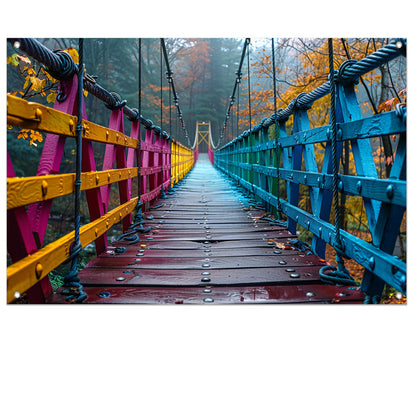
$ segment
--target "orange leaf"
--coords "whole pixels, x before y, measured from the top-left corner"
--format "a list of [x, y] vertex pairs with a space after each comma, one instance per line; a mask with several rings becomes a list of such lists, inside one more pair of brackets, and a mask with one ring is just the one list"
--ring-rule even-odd
[[397, 94], [400, 96], [401, 96], [407, 92], [406, 89], [407, 88], [403, 89]]
[[29, 64], [31, 64], [31, 62], [29, 58], [27, 56], [23, 55], [17, 55], [17, 58], [22, 62]]

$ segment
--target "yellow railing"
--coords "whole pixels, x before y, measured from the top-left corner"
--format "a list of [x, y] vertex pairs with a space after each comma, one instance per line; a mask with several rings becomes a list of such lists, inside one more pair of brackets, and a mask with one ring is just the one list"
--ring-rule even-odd
[[[21, 252], [7, 269], [7, 303], [11, 302], [45, 278], [49, 273], [68, 259], [71, 253], [71, 245], [74, 241], [75, 233], [74, 231], [41, 248], [29, 252], [24, 246]], [[14, 227], [18, 224], [31, 224], [24, 207], [73, 193], [75, 188], [75, 173], [67, 174], [50, 174], [28, 177], [16, 177], [12, 175], [7, 178], [7, 204], [8, 216], [25, 217], [23, 222], [13, 221]], [[36, 103], [32, 103], [7, 94], [7, 123], [10, 125], [71, 138], [76, 138], [77, 117]], [[138, 197], [133, 197], [119, 206], [80, 228], [80, 242], [83, 247], [103, 236], [111, 227], [133, 212], [138, 202]], [[143, 151], [158, 153], [170, 153], [169, 165], [172, 186], [183, 178], [194, 165], [194, 152], [172, 139], [169, 148], [146, 148], [145, 141]], [[81, 191], [91, 190], [115, 183], [130, 180], [138, 176], [138, 167], [133, 165], [136, 158], [131, 158], [133, 166], [99, 171], [81, 172]], [[84, 119], [83, 124], [83, 140], [102, 143], [138, 150], [140, 141], [119, 131], [101, 126]], [[156, 174], [166, 168], [162, 166], [142, 167], [141, 176]], [[33, 233], [19, 229], [20, 225], [17, 225], [17, 232], [31, 239]]]

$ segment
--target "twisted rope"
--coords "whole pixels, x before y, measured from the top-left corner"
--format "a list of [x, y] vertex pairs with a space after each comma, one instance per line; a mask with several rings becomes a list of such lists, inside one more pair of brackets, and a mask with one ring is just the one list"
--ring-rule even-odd
[[164, 38], [160, 38], [161, 46], [165, 62], [170, 84], [171, 84], [172, 92], [174, 98], [174, 102], [177, 110], [177, 117], [178, 119], [189, 147], [191, 147], [188, 131], [187, 130], [183, 119], [183, 115], [179, 105], [179, 99], [175, 87], [172, 76], [173, 72], [171, 71], [167, 53]]
[[24, 51], [29, 55], [33, 57], [46, 66], [47, 71], [57, 80], [63, 80], [71, 78], [78, 70], [76, 65], [69, 54], [63, 51], [58, 51], [52, 52], [35, 39], [27, 38], [11, 38], [7, 40], [18, 48]]
[[[69, 54], [63, 51], [52, 51], [33, 38], [9, 38], [8, 41], [15, 47], [23, 51], [28, 55], [32, 57], [42, 64], [46, 66], [46, 69], [55, 79], [62, 80], [71, 78], [78, 70], [76, 65]], [[151, 121], [142, 117], [140, 111], [131, 108], [126, 105], [126, 100], [119, 100], [114, 97], [115, 93], [111, 93], [98, 84], [94, 78], [88, 74], [84, 74], [84, 89], [106, 104], [110, 109], [117, 108], [122, 108], [125, 115], [131, 120], [138, 120], [147, 128], [157, 128]]]
[[79, 55], [78, 78], [78, 116], [76, 128], [77, 135], [76, 140], [76, 167], [75, 190], [75, 231], [74, 244], [71, 250], [71, 255], [72, 259], [70, 271], [64, 278], [64, 285], [67, 289], [62, 292], [68, 295], [66, 300], [73, 300], [78, 303], [82, 302], [87, 298], [87, 294], [83, 291], [83, 287], [78, 276], [78, 264], [79, 254], [82, 248], [80, 241], [80, 211], [81, 189], [82, 148], [82, 134], [83, 128], [82, 124], [83, 104], [83, 75], [84, 71], [83, 56], [83, 40], [82, 37], [79, 41]]
[[339, 182], [338, 168], [337, 151], [337, 134], [336, 111], [335, 79], [335, 75], [333, 61], [333, 43], [331, 37], [328, 41], [330, 79], [330, 115], [331, 137], [332, 166], [333, 176], [332, 188], [334, 201], [335, 223], [335, 236], [336, 246], [340, 247], [341, 245], [340, 231], [341, 223], [338, 188]]
[[333, 174], [332, 190], [334, 203], [335, 223], [335, 240], [334, 247], [337, 252], [336, 257], [338, 268], [329, 265], [321, 268], [320, 273], [321, 280], [325, 283], [331, 284], [354, 285], [358, 285], [350, 275], [349, 271], [346, 269], [342, 255], [342, 243], [340, 233], [342, 219], [340, 213], [338, 187], [339, 183], [337, 151], [337, 139], [336, 106], [335, 75], [333, 60], [333, 41], [330, 37], [328, 40], [330, 90], [331, 97], [330, 108], [331, 145], [332, 166]]
[[[368, 72], [377, 68], [389, 61], [396, 58], [401, 55], [406, 56], [406, 39], [393, 39], [390, 43], [377, 51], [357, 62], [352, 60], [345, 67], [339, 75], [339, 82], [344, 84], [356, 82], [360, 77]], [[277, 116], [277, 121], [284, 121], [290, 117], [296, 108], [308, 108], [317, 100], [330, 93], [330, 82], [328, 81], [323, 84], [312, 91], [308, 93], [304, 93], [291, 101], [287, 107], [278, 111]], [[274, 114], [263, 121], [262, 125], [266, 128], [275, 123], [275, 116]], [[242, 135], [236, 138], [240, 139]]]
[[277, 109], [277, 98], [276, 77], [275, 54], [274, 42], [274, 38], [272, 38], [272, 59], [273, 71], [272, 69], [273, 77], [273, 82], [274, 104], [274, 114], [275, 136], [275, 144], [276, 144], [275, 148], [277, 163], [276, 161], [277, 175], [277, 219], [280, 220], [282, 211], [280, 199], [280, 162], [281, 150], [279, 146], [278, 124]]

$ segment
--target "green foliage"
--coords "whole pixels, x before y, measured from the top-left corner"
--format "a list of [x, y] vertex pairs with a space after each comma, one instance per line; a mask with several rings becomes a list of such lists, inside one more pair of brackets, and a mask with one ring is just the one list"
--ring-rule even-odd
[[[70, 270], [72, 264], [68, 263], [70, 264], [65, 264], [60, 266], [56, 269], [54, 271], [50, 272], [48, 276], [53, 290], [55, 291], [64, 284], [64, 279]], [[88, 263], [90, 261], [96, 256], [95, 252], [83, 251], [80, 252], [78, 259], [77, 268], [78, 272], [83, 269]]]

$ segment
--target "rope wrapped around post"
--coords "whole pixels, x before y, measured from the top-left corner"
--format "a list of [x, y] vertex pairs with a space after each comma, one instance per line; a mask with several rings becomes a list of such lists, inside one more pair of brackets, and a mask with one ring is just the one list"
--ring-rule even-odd
[[335, 85], [336, 81], [333, 60], [333, 45], [332, 38], [328, 38], [329, 64], [330, 73], [329, 78], [331, 99], [330, 110], [331, 144], [332, 159], [333, 181], [332, 186], [335, 217], [335, 240], [334, 247], [337, 253], [336, 260], [339, 268], [329, 265], [325, 266], [320, 269], [320, 278], [324, 283], [333, 284], [353, 285], [357, 287], [358, 283], [350, 276], [350, 272], [346, 269], [342, 255], [343, 247], [340, 234], [341, 222], [338, 191], [339, 180], [337, 154], [337, 134], [336, 111], [336, 98]]

